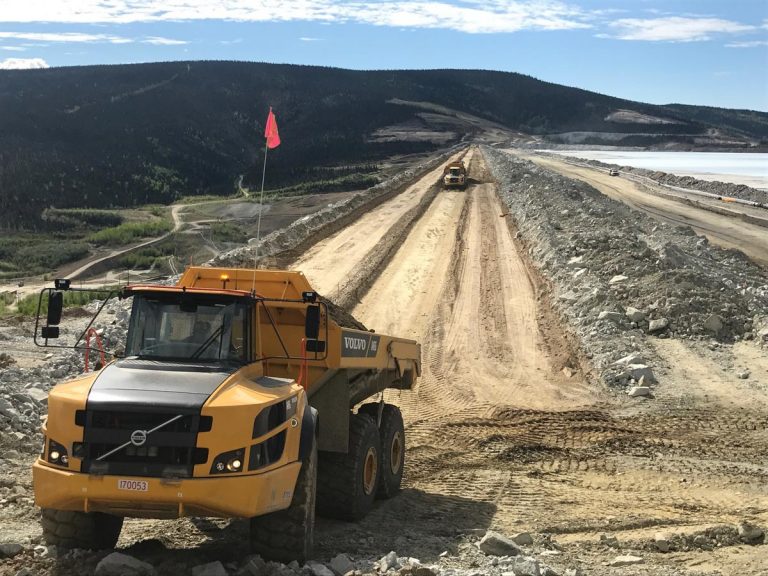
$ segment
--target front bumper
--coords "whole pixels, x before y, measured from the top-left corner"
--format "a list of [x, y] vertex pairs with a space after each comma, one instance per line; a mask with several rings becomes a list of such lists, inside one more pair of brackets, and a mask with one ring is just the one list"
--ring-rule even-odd
[[[177, 479], [90, 475], [53, 468], [38, 461], [33, 466], [33, 479], [36, 504], [42, 508], [91, 512], [103, 512], [121, 516], [152, 518], [176, 518], [186, 516], [237, 517], [252, 517], [287, 508], [291, 502], [301, 463], [297, 462], [259, 474], [245, 474], [216, 477]], [[118, 490], [118, 480], [133, 480], [147, 483], [147, 491]]]

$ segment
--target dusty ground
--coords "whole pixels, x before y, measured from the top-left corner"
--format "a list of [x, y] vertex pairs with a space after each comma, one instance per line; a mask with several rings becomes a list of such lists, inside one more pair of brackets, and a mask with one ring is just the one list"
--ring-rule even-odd
[[[656, 531], [694, 533], [714, 524], [748, 518], [768, 522], [763, 453], [768, 415], [765, 411], [768, 358], [749, 343], [726, 349], [719, 364], [679, 340], [656, 340], [658, 352], [667, 365], [655, 400], [628, 402], [586, 382], [578, 373], [567, 379], [561, 370], [572, 358], [538, 294], [536, 278], [511, 235], [492, 184], [479, 184], [465, 192], [442, 192], [354, 312], [367, 326], [420, 339], [424, 345], [425, 372], [415, 393], [393, 394], [405, 411], [409, 435], [408, 485], [429, 495], [466, 496], [493, 508], [489, 524], [506, 531], [527, 530], [552, 534], [560, 541], [577, 544], [592, 557], [586, 564], [596, 568], [615, 551], [597, 546], [599, 533], [610, 532], [631, 548], [647, 548]], [[695, 571], [714, 567], [726, 574], [754, 573], [768, 558], [764, 548], [738, 548], [713, 552], [650, 553], [649, 563]], [[747, 383], [723, 372], [722, 364], [748, 364], [756, 378]], [[442, 520], [466, 528], [464, 517]], [[353, 226], [344, 231], [351, 236], [366, 232]], [[473, 170], [483, 171], [479, 161]]]
[[[660, 381], [653, 399], [632, 399], [607, 389], [583, 372], [585, 365], [553, 309], [546, 286], [522, 245], [489, 177], [480, 152], [468, 156], [474, 182], [466, 191], [441, 191], [404, 237], [396, 253], [352, 310], [357, 318], [377, 331], [416, 338], [423, 343], [424, 372], [415, 391], [387, 393], [388, 400], [400, 404], [405, 415], [408, 447], [404, 493], [381, 504], [360, 524], [319, 521], [317, 557], [327, 559], [341, 551], [357, 557], [379, 557], [390, 551], [457, 568], [457, 574], [489, 574], [491, 569], [477, 563], [472, 543], [490, 527], [506, 533], [532, 532], [537, 552], [549, 550], [546, 562], [561, 573], [579, 566], [587, 575], [690, 574], [768, 575], [768, 546], [748, 546], [738, 541], [732, 526], [743, 519], [768, 527], [768, 493], [765, 448], [768, 437], [768, 356], [752, 342], [713, 346], [672, 339], [650, 339], [661, 361], [655, 368]], [[235, 562], [243, 558], [244, 523], [184, 519], [176, 522], [128, 521], [118, 546], [168, 572], [215, 559]], [[318, 243], [292, 266], [305, 272], [320, 292], [334, 293], [354, 268], [364, 262], [390, 228], [426, 194], [438, 176], [437, 170], [338, 233]], [[12, 508], [0, 506], [0, 540], [34, 538], [40, 534], [30, 500], [29, 456], [10, 459], [0, 485], [20, 485], [25, 495]], [[59, 573], [89, 573], [99, 556], [59, 563]], [[613, 569], [605, 563], [626, 552], [643, 556], [644, 565]], [[662, 554], [651, 545], [656, 532], [667, 532], [673, 551]], [[0, 564], [0, 574], [12, 574], [30, 560]], [[749, 366], [751, 378], [738, 379], [733, 368]], [[600, 542], [600, 534], [616, 535], [617, 545]], [[56, 570], [54, 561], [40, 561], [38, 568]]]

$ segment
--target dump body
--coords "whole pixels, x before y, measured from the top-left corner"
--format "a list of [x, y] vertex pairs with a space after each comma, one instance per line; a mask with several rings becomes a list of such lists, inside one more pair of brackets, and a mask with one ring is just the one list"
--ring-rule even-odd
[[463, 162], [459, 160], [448, 164], [444, 169], [443, 178], [443, 188], [458, 188], [462, 189], [466, 188], [467, 182], [466, 168]]
[[[299, 272], [190, 267], [175, 286], [128, 286], [121, 296], [134, 298], [125, 356], [98, 371], [56, 386], [50, 393], [44, 450], [33, 469], [36, 504], [44, 508], [143, 517], [166, 518], [185, 516], [253, 517], [289, 507], [302, 462], [313, 448], [331, 452], [347, 452], [351, 407], [386, 388], [410, 389], [420, 372], [420, 345], [413, 341], [340, 326], [316, 298], [306, 278]], [[319, 316], [314, 337], [307, 338], [309, 309]]]

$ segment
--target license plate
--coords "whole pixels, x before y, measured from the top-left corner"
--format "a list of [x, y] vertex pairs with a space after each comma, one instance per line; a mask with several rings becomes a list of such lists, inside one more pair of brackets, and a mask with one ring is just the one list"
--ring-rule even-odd
[[149, 485], [147, 481], [146, 481], [119, 479], [117, 488], [121, 490], [136, 491], [145, 492], [149, 490]]

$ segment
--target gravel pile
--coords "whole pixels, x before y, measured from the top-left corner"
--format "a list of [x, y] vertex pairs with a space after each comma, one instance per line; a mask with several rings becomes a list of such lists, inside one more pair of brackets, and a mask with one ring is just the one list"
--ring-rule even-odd
[[487, 147], [483, 151], [505, 202], [516, 221], [523, 241], [553, 287], [556, 306], [579, 337], [585, 352], [607, 384], [626, 384], [644, 374], [632, 374], [630, 369], [637, 361], [615, 364], [616, 360], [635, 354], [638, 360], [647, 360], [653, 354], [645, 344], [646, 336], [731, 342], [743, 339], [763, 338], [768, 317], [768, 275], [741, 253], [711, 246], [688, 227], [675, 227], [655, 220], [601, 194], [588, 185], [547, 171], [531, 163]]
[[66, 550], [40, 544], [11, 542], [0, 545], [0, 559], [6, 558], [5, 564], [14, 569], [9, 574], [42, 574], [54, 567], [58, 575], [91, 574], [96, 576], [129, 575], [161, 576], [167, 574], [190, 574], [194, 576], [379, 576], [385, 574], [392, 576], [576, 576], [583, 573], [578, 566], [579, 562], [563, 553], [562, 548], [547, 536], [537, 535], [535, 540], [529, 533], [523, 533], [509, 537], [489, 530], [482, 538], [475, 536], [461, 543], [455, 553], [445, 552], [432, 561], [426, 562], [391, 551], [381, 557], [365, 558], [346, 553], [339, 553], [329, 559], [301, 563], [294, 561], [288, 564], [266, 561], [259, 556], [245, 554], [235, 559], [227, 554], [218, 559], [213, 555], [191, 549], [182, 556], [176, 555], [170, 561], [168, 552], [161, 549], [109, 551]]
[[[0, 427], [4, 432], [0, 437], [0, 446], [25, 454], [33, 454], [39, 451], [42, 441], [40, 426], [47, 412], [47, 394], [54, 385], [82, 374], [84, 367], [84, 352], [80, 350], [50, 348], [41, 366], [33, 368], [20, 368], [13, 362], [6, 361], [0, 372]], [[104, 309], [94, 325], [100, 335], [105, 350], [115, 350], [124, 346], [130, 304], [113, 300]], [[101, 303], [95, 300], [85, 307], [87, 314], [71, 310], [66, 311], [61, 325], [62, 341], [75, 341], [71, 336], [80, 334]], [[31, 335], [20, 329], [15, 339], [31, 341]], [[90, 355], [91, 370], [99, 355], [94, 349]]]

